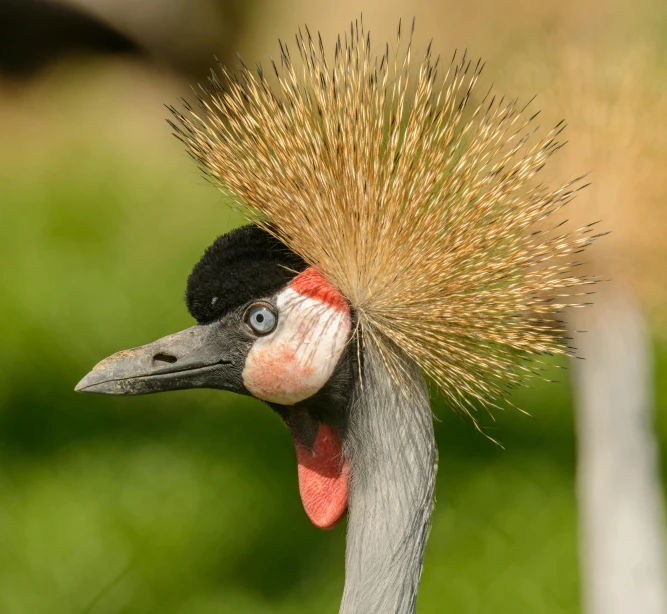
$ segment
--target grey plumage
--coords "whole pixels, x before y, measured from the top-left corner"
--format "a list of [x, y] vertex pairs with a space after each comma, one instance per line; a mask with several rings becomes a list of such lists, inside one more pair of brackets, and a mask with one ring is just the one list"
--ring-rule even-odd
[[378, 348], [368, 341], [364, 344], [362, 379], [358, 379], [350, 408], [345, 454], [352, 462], [346, 560], [346, 584], [340, 612], [344, 614], [409, 613], [415, 610], [424, 550], [430, 526], [437, 466], [437, 454], [427, 387], [419, 368], [403, 354], [398, 352], [405, 376], [399, 385], [387, 368]]

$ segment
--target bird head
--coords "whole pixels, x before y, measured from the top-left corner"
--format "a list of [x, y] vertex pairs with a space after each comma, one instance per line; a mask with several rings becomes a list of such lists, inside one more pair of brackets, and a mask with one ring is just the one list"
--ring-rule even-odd
[[280, 414], [291, 432], [296, 447], [300, 491], [305, 510], [315, 525], [321, 528], [331, 528], [339, 522], [347, 508], [348, 470], [342, 451], [356, 353], [346, 351], [351, 335], [353, 317], [348, 303], [320, 272], [311, 267], [279, 241], [255, 225], [247, 225], [218, 238], [195, 266], [187, 282], [186, 304], [197, 325], [143, 346], [119, 352], [101, 361], [77, 386], [76, 391], [114, 395], [137, 395], [192, 388], [220, 389], [253, 396], [266, 402]]

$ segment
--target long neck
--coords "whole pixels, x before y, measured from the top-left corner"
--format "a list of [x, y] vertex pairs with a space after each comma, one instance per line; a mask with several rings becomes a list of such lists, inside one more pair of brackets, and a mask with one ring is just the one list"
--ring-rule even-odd
[[366, 345], [364, 353], [363, 379], [358, 383], [351, 409], [349, 431], [346, 440], [346, 453], [351, 465], [345, 587], [340, 614], [402, 614], [414, 612], [433, 503], [437, 456], [428, 392], [422, 376], [414, 364], [404, 358], [403, 365], [406, 372], [399, 387], [391, 376], [377, 350]]

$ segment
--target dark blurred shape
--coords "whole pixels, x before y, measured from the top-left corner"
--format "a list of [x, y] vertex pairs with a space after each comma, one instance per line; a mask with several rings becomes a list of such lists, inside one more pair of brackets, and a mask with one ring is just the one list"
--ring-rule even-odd
[[11, 78], [25, 78], [33, 76], [51, 63], [67, 55], [85, 53], [108, 54], [132, 54], [139, 55], [144, 52], [137, 43], [107, 24], [79, 9], [42, 0], [0, 0], [0, 73]]
[[120, 54], [144, 56], [152, 64], [201, 80], [206, 76], [216, 56], [224, 63], [233, 62], [239, 38], [244, 36], [249, 7], [229, 0], [142, 0], [138, 2], [114, 0], [0, 0], [0, 75], [21, 79], [34, 76], [51, 63], [70, 55], [95, 54], [115, 55]]

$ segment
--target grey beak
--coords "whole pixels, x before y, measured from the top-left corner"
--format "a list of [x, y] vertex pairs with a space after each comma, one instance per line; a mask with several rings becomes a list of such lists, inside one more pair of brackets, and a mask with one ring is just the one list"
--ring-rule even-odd
[[115, 395], [133, 395], [148, 394], [170, 390], [193, 388], [215, 388], [230, 389], [230, 368], [232, 364], [231, 356], [221, 356], [220, 331], [211, 325], [198, 325], [143, 346], [121, 351], [101, 361], [77, 385], [74, 391], [81, 392]]

